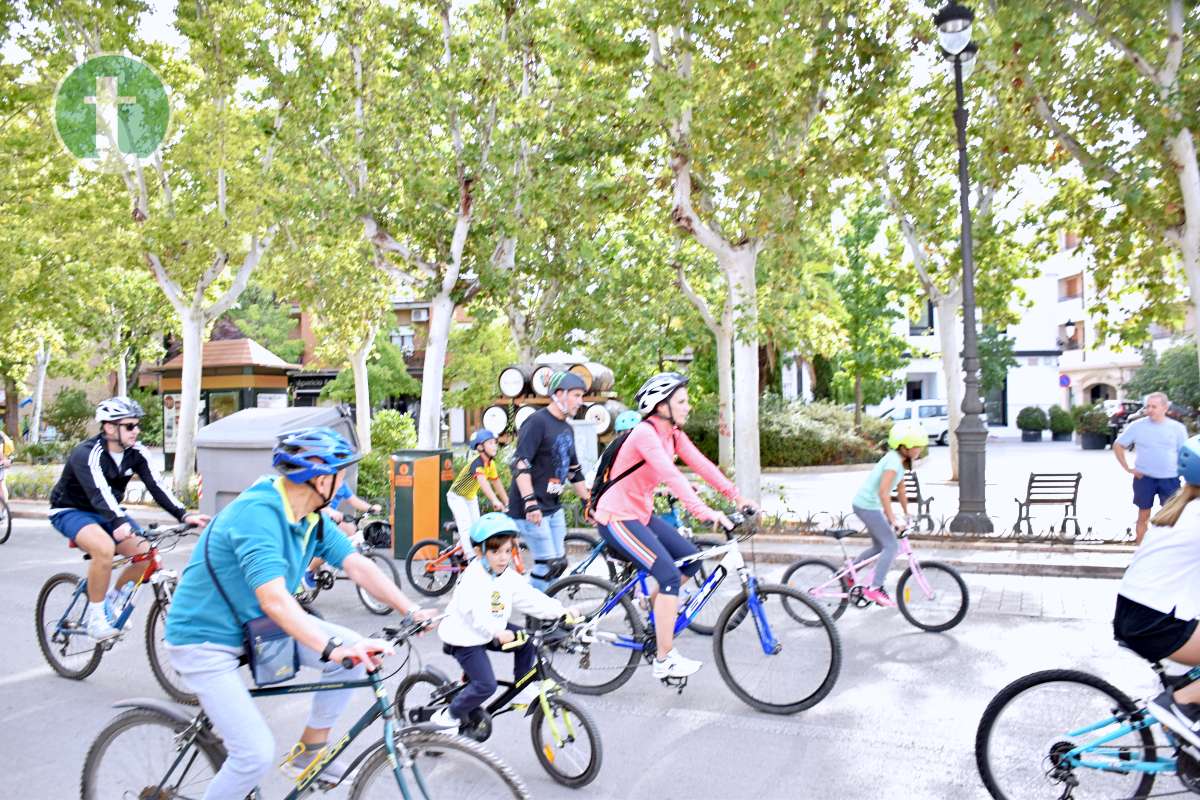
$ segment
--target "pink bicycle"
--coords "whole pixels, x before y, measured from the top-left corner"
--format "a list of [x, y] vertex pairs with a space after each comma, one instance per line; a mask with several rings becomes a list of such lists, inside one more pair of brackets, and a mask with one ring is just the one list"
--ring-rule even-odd
[[[899, 610], [908, 622], [924, 631], [941, 632], [953, 628], [962, 621], [968, 611], [969, 597], [967, 586], [958, 571], [946, 564], [934, 561], [918, 561], [906, 530], [898, 534], [900, 555], [908, 560], [908, 566], [899, 578], [894, 596]], [[838, 619], [852, 602], [857, 608], [864, 608], [875, 604], [862, 594], [879, 554], [856, 563], [847, 553], [843, 539], [857, 532], [851, 529], [832, 529], [824, 532], [838, 541], [843, 553], [842, 568], [825, 559], [804, 559], [791, 564], [783, 574], [782, 583], [805, 592], [824, 606], [832, 618]]]

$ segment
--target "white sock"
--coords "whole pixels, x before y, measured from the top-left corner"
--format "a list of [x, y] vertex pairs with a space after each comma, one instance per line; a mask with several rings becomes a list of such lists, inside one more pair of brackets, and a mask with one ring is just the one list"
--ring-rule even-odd
[[98, 602], [88, 602], [88, 608], [89, 618], [92, 615], [98, 615], [102, 618], [105, 618], [104, 605], [104, 601]]

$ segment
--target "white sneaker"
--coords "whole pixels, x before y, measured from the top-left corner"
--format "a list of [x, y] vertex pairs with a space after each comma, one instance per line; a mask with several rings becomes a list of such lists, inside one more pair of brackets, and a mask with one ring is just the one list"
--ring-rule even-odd
[[102, 610], [100, 613], [89, 613], [87, 624], [87, 633], [90, 638], [97, 642], [102, 642], [113, 638], [119, 635], [120, 631], [112, 626], [108, 621]]
[[439, 710], [435, 712], [428, 722], [427, 727], [438, 730], [458, 729], [461, 726], [459, 720], [452, 716], [448, 707]]
[[675, 647], [667, 653], [665, 658], [660, 659], [656, 658], [653, 664], [653, 674], [656, 679], [688, 677], [698, 671], [702, 666], [702, 662], [682, 656]]

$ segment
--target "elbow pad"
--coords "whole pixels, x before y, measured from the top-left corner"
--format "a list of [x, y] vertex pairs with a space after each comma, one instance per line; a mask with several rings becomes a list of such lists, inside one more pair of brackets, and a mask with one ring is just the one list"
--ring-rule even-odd
[[526, 459], [520, 459], [514, 464], [512, 469], [514, 477], [524, 474], [532, 474], [532, 466]]

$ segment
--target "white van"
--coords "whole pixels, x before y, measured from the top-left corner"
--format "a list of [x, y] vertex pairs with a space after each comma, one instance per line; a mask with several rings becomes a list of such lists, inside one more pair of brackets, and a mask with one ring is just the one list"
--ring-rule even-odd
[[893, 422], [916, 420], [927, 433], [931, 441], [941, 445], [947, 445], [949, 438], [949, 424], [948, 409], [946, 400], [928, 400], [906, 401], [886, 410], [878, 416], [882, 419], [887, 419]]

